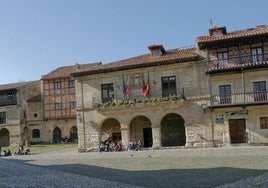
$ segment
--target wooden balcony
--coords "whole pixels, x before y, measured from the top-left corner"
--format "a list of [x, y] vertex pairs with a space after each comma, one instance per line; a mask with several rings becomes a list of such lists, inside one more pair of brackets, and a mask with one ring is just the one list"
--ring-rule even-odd
[[267, 96], [268, 92], [266, 91], [260, 91], [258, 92], [254, 92], [238, 93], [227, 95], [215, 95], [211, 96], [211, 106], [212, 108], [217, 107], [239, 106], [243, 106], [256, 105], [268, 104], [268, 98]]
[[214, 60], [208, 61], [207, 70], [206, 68], [206, 73], [211, 74], [213, 74], [221, 72], [238, 71], [242, 70], [251, 69], [257, 68], [268, 67], [268, 54], [261, 54], [263, 55], [252, 56], [252, 55], [232, 57], [227, 59], [221, 60]]

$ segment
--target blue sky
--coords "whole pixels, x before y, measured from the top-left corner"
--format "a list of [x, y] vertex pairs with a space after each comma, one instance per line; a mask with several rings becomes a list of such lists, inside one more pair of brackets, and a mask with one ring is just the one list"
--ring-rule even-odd
[[211, 18], [214, 26], [225, 25], [228, 31], [250, 28], [259, 25], [268, 24], [267, 10], [268, 0], [235, 0], [231, 1], [209, 0], [124, 0], [0, 0], [0, 84], [4, 84], [24, 81], [39, 80], [44, 75], [61, 66], [98, 62], [106, 63], [141, 55], [149, 52], [147, 46], [162, 43], [166, 49], [178, 48], [186, 46], [195, 45], [195, 39], [201, 35], [207, 35]]

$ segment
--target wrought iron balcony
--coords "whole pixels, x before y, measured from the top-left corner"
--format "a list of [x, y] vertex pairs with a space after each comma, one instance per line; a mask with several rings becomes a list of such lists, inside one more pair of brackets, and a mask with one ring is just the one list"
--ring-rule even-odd
[[268, 67], [268, 54], [263, 54], [254, 56], [250, 55], [246, 55], [233, 57], [227, 59], [217, 60], [212, 60], [208, 62], [208, 67], [207, 65], [206, 73], [213, 74], [211, 73], [223, 72], [232, 70], [251, 69], [251, 68], [264, 67], [264, 66]]
[[231, 106], [250, 105], [263, 104], [267, 104], [268, 102], [268, 98], [267, 96], [268, 92], [266, 91], [260, 91], [258, 92], [254, 92], [238, 93], [223, 95], [212, 95], [211, 98], [211, 107], [218, 107]]
[[93, 98], [93, 107], [97, 109], [102, 109], [109, 107], [115, 108], [127, 106], [128, 107], [134, 107], [135, 105], [142, 104], [146, 104], [147, 107], [150, 104], [154, 104], [154, 105], [158, 104], [169, 103], [175, 103], [180, 102], [185, 100], [184, 93], [184, 89], [182, 88], [178, 88], [175, 90], [173, 90], [169, 96], [162, 96], [162, 93], [156, 93], [152, 92], [148, 97], [144, 97], [141, 92], [135, 92], [137, 93], [132, 92], [129, 99], [122, 99], [122, 96], [120, 95], [115, 96], [108, 101], [104, 102], [106, 103], [101, 103], [100, 100], [101, 99]]
[[0, 99], [0, 106], [1, 106], [16, 105], [17, 103], [17, 99], [18, 98], [14, 97], [11, 99]]

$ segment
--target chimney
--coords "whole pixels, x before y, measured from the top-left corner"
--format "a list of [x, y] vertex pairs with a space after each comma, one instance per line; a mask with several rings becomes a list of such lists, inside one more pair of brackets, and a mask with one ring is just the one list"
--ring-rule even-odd
[[151, 52], [151, 54], [153, 57], [158, 56], [160, 56], [166, 54], [166, 50], [164, 48], [162, 44], [153, 44], [155, 45], [148, 46], [148, 48]]
[[224, 26], [215, 26], [217, 27], [210, 28], [209, 31], [209, 36], [219, 36], [227, 34], [226, 27]]

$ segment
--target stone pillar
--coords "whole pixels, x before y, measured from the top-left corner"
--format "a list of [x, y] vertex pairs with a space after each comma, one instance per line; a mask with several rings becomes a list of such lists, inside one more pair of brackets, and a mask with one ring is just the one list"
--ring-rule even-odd
[[161, 147], [162, 146], [161, 139], [161, 131], [160, 126], [158, 127], [152, 127], [152, 134], [153, 140], [153, 144], [152, 148], [157, 149]]
[[121, 135], [122, 139], [123, 149], [126, 149], [128, 147], [130, 138], [130, 132], [129, 128], [121, 128]]

